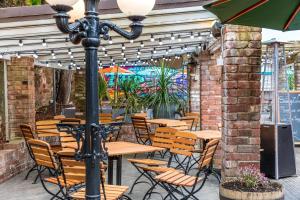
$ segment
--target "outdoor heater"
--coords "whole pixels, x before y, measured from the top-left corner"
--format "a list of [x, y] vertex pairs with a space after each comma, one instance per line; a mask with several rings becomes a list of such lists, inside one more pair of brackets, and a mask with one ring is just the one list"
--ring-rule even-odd
[[78, 44], [81, 42], [85, 49], [86, 73], [86, 124], [84, 128], [84, 137], [83, 148], [80, 157], [85, 160], [86, 170], [86, 199], [100, 199], [100, 171], [99, 167], [101, 158], [102, 160], [105, 156], [105, 152], [102, 147], [102, 138], [101, 129], [99, 129], [99, 121], [98, 82], [98, 77], [97, 52], [100, 45], [100, 40], [110, 40], [109, 31], [112, 30], [129, 40], [133, 40], [137, 38], [141, 35], [143, 27], [142, 22], [147, 14], [152, 10], [155, 4], [155, 0], [117, 0], [118, 5], [122, 12], [124, 12], [132, 22], [130, 26], [131, 32], [122, 29], [109, 21], [100, 21], [98, 14], [98, 7], [100, 0], [84, 0], [85, 10], [85, 17], [77, 20], [73, 23], [69, 23], [70, 16], [66, 13], [74, 9], [71, 7], [79, 1], [77, 0], [68, 0], [64, 1], [60, 0], [46, 0], [57, 13], [54, 16], [57, 26], [62, 33], [69, 34], [70, 41], [74, 44]]

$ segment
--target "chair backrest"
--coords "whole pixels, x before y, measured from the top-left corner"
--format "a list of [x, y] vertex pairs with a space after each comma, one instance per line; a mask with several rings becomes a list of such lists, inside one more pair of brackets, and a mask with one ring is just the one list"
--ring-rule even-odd
[[132, 119], [132, 123], [134, 128], [135, 135], [138, 143], [147, 144], [151, 143], [150, 132], [149, 128], [148, 127], [147, 122], [145, 117], [141, 117], [133, 116], [130, 118]]
[[[62, 148], [66, 148], [71, 147], [67, 144], [72, 143], [76, 143], [76, 139], [70, 134], [68, 134], [64, 132], [60, 132], [59, 134], [61, 146]], [[81, 122], [81, 120], [76, 118], [68, 118], [61, 120], [61, 123], [64, 124], [64, 123], [67, 124], [80, 124]]]
[[108, 123], [113, 121], [113, 117], [111, 113], [100, 113], [99, 116], [101, 123]]
[[136, 129], [148, 131], [148, 127], [147, 122], [145, 117], [137, 116], [133, 116], [131, 117], [132, 121], [132, 122], [134, 129]]
[[37, 121], [36, 124], [36, 129], [37, 131], [42, 130], [57, 130], [57, 126], [56, 126], [59, 122], [60, 124], [60, 120], [44, 120], [40, 121]]
[[219, 140], [217, 139], [213, 139], [215, 140], [212, 140], [207, 143], [203, 152], [203, 155], [199, 162], [199, 168], [202, 169], [206, 167], [210, 167], [211, 163], [212, 165], [213, 158], [217, 149], [219, 142]]
[[55, 120], [61, 120], [67, 118], [63, 115], [57, 115], [52, 118]]
[[196, 131], [198, 126], [199, 126], [200, 118], [200, 113], [192, 112], [188, 113], [185, 113], [185, 116], [190, 117], [194, 117], [194, 123], [193, 127]]
[[56, 170], [58, 169], [58, 166], [54, 157], [54, 155], [49, 144], [46, 142], [41, 140], [31, 139], [33, 140], [29, 140], [28, 143], [32, 151], [36, 164], [40, 166], [46, 167], [51, 169]]
[[193, 152], [195, 149], [195, 145], [197, 140], [197, 136], [195, 134], [187, 132], [177, 132], [176, 131], [174, 140], [172, 146], [172, 147], [170, 150], [171, 153], [176, 154], [187, 156], [189, 157], [192, 156]]
[[147, 113], [136, 113], [131, 116], [133, 117], [140, 117], [147, 118]]
[[24, 139], [27, 144], [29, 140], [34, 139], [35, 139], [34, 133], [33, 132], [31, 126], [23, 124], [21, 125], [20, 126], [21, 132]]
[[167, 127], [158, 127], [156, 130], [154, 137], [152, 139], [152, 146], [164, 148], [169, 149], [173, 148], [172, 147], [173, 141], [175, 137], [175, 133], [178, 131], [176, 129]]
[[188, 129], [188, 130], [192, 130], [194, 125], [194, 119], [195, 121], [194, 117], [184, 117], [179, 120], [182, 121], [186, 122]]

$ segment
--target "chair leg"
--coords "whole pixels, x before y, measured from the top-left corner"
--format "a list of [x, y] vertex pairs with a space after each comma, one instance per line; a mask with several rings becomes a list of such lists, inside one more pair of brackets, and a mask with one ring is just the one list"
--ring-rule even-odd
[[135, 186], [142, 183], [149, 184], [148, 182], [144, 181], [139, 181], [144, 175], [145, 173], [144, 172], [140, 174], [140, 176], [136, 179], [131, 187], [130, 192], [129, 190], [129, 194], [132, 194], [133, 190]]
[[35, 164], [27, 173], [27, 174], [24, 179], [25, 180], [27, 180], [31, 172], [38, 170], [37, 169], [37, 165]]

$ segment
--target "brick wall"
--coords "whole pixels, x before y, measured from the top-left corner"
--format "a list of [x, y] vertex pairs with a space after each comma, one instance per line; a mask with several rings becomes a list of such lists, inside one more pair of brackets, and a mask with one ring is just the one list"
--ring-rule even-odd
[[200, 84], [201, 114], [201, 129], [206, 130], [208, 129], [213, 130], [218, 130], [221, 126], [221, 78], [222, 66], [217, 66], [216, 59], [220, 56], [220, 51], [217, 51], [211, 54], [207, 50], [206, 52], [202, 52], [199, 56], [201, 80]]
[[48, 106], [50, 102], [53, 98], [53, 69], [51, 68], [39, 67], [35, 67], [35, 71], [34, 69], [35, 75], [35, 84], [36, 108], [37, 109], [44, 106]]
[[76, 111], [80, 112], [84, 112], [85, 110], [85, 71], [83, 70], [80, 71], [76, 71], [76, 72], [74, 75], [74, 81], [72, 85], [73, 87], [74, 85], [74, 90], [71, 92], [74, 92], [74, 94], [70, 96], [73, 96], [74, 104], [76, 108]]
[[24, 123], [27, 124], [34, 125], [35, 119], [35, 97], [34, 74], [34, 62], [33, 58], [27, 57], [23, 57], [19, 59], [17, 58], [12, 58], [11, 62], [8, 63], [8, 69], [7, 73], [8, 83], [8, 103], [9, 125], [9, 130], [12, 139], [17, 136], [21, 136], [19, 126]]
[[260, 160], [260, 100], [260, 80], [261, 44], [261, 29], [229, 25], [224, 28], [224, 68], [222, 74], [222, 118], [223, 122], [222, 126], [222, 160], [222, 172], [223, 178], [232, 177], [236, 176], [241, 166], [252, 164], [259, 166]]

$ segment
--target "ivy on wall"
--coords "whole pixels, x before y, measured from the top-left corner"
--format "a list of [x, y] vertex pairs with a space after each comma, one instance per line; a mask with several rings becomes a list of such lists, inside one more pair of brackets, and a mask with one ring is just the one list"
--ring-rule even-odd
[[45, 0], [1, 0], [0, 2], [0, 6], [1, 8], [8, 7], [24, 6], [28, 6], [37, 5], [45, 4]]

